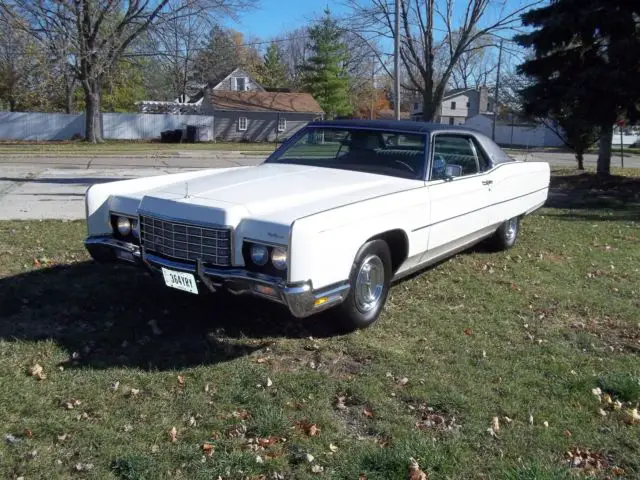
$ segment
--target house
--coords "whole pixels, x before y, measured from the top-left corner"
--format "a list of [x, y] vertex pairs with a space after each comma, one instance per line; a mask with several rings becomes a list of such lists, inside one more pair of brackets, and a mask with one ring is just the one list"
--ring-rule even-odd
[[324, 113], [315, 99], [308, 93], [273, 92], [261, 91], [227, 91], [226, 90], [206, 90], [200, 113], [214, 116], [214, 136], [215, 140], [236, 141], [277, 141], [287, 138], [311, 121], [322, 118]]
[[213, 117], [213, 139], [221, 141], [280, 141], [290, 136], [309, 122], [323, 117], [324, 113], [317, 101], [308, 93], [294, 93], [281, 89], [267, 90], [261, 85], [244, 69], [237, 68], [227, 74], [214, 79], [192, 96], [183, 95], [172, 102], [147, 101], [137, 102], [140, 113], [164, 113], [179, 114], [196, 113]]
[[[494, 107], [493, 102], [493, 98], [489, 96], [487, 87], [484, 86], [479, 88], [459, 89], [454, 89], [446, 92], [434, 120], [437, 123], [453, 125], [463, 125], [467, 119], [482, 114], [492, 114]], [[416, 120], [420, 120], [422, 113], [422, 104], [420, 100], [417, 100], [412, 103], [411, 110], [411, 117]]]
[[490, 137], [494, 137], [494, 139], [500, 146], [521, 147], [527, 148], [536, 147], [561, 147], [565, 145], [562, 140], [558, 135], [550, 126], [551, 122], [543, 123], [514, 114], [509, 114], [505, 117], [496, 118], [495, 129], [494, 128], [494, 116], [490, 114], [478, 114], [466, 120], [465, 125]]

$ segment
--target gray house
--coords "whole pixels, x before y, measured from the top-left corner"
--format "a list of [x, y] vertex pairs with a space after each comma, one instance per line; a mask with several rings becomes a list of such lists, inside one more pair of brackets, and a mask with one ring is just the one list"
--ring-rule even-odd
[[214, 116], [214, 138], [217, 140], [258, 142], [263, 141], [279, 141], [287, 138], [311, 121], [322, 118], [324, 112], [314, 98], [308, 93], [274, 92], [260, 91], [235, 91], [213, 90], [206, 89], [201, 108], [201, 114]]
[[309, 122], [323, 117], [324, 113], [315, 99], [309, 93], [295, 93], [287, 91], [268, 91], [261, 85], [244, 69], [236, 68], [232, 72], [211, 81], [191, 97], [183, 96], [172, 102], [144, 101], [138, 102], [139, 112], [144, 113], [166, 113], [181, 114], [194, 113], [213, 117], [213, 139], [220, 141], [246, 141], [251, 142], [280, 141], [289, 137]]
[[[489, 96], [487, 87], [483, 87], [478, 88], [462, 89], [454, 89], [446, 92], [435, 118], [436, 123], [455, 125], [464, 125], [466, 120], [477, 115], [488, 114], [492, 114], [494, 107], [493, 102], [493, 98]], [[422, 105], [420, 101], [416, 101], [412, 104], [411, 113], [412, 118], [417, 120], [421, 119], [422, 111]]]

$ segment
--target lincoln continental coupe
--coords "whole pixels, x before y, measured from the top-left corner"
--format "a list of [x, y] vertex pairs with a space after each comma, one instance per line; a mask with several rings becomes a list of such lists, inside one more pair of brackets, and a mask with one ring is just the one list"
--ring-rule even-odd
[[296, 133], [258, 166], [201, 170], [93, 185], [85, 194], [89, 236], [84, 243], [94, 259], [103, 262], [129, 262], [157, 273], [168, 287], [196, 294], [220, 290], [259, 297], [284, 304], [296, 318], [333, 308], [343, 327], [351, 329], [369, 326], [379, 318], [392, 282], [487, 239], [496, 249], [509, 249], [516, 242], [522, 218], [542, 206], [547, 199], [550, 175], [548, 163], [514, 161], [486, 136], [466, 128], [414, 122], [350, 121], [315, 121]]

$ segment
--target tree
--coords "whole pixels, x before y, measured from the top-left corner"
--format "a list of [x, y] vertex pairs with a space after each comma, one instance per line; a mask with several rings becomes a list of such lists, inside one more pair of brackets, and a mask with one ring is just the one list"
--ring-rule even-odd
[[287, 76], [287, 66], [283, 60], [283, 55], [281, 50], [277, 43], [272, 42], [265, 53], [262, 65], [258, 65], [257, 74], [258, 80], [263, 86], [271, 88], [282, 88], [286, 87], [288, 83]]
[[[400, 0], [400, 32], [395, 32], [394, 2], [387, 0], [373, 0], [367, 4], [354, 0], [349, 0], [352, 13], [349, 18], [350, 28], [370, 41], [380, 38], [393, 39], [396, 34], [400, 35], [401, 45], [400, 54], [409, 83], [406, 87], [420, 95], [423, 105], [422, 112], [425, 121], [433, 121], [454, 71], [463, 54], [478, 49], [485, 49], [491, 45], [477, 45], [480, 40], [489, 36], [494, 37], [513, 28], [518, 23], [520, 14], [539, 2], [535, 0], [508, 10], [503, 0], [464, 0], [460, 6], [453, 0]], [[438, 37], [439, 24], [444, 24], [444, 33]], [[462, 15], [454, 14], [460, 11]]]
[[110, 70], [131, 49], [133, 42], [155, 25], [159, 25], [179, 16], [190, 15], [232, 14], [236, 9], [252, 0], [198, 0], [182, 1], [174, 8], [168, 8], [169, 0], [108, 0], [104, 1], [88, 0], [7, 0], [0, 7], [17, 13], [28, 21], [30, 33], [43, 43], [52, 38], [67, 38], [70, 48], [68, 60], [75, 75], [83, 90], [86, 108], [85, 117], [86, 139], [91, 142], [101, 142], [101, 88]]
[[638, 112], [637, 105], [640, 100], [640, 84], [637, 79], [640, 68], [640, 2], [624, 0], [557, 0], [546, 6], [523, 14], [523, 23], [535, 29], [530, 33], [519, 35], [516, 39], [522, 46], [535, 48], [535, 57], [524, 62], [520, 68], [521, 72], [533, 79], [533, 83], [523, 91], [529, 110], [554, 113], [562, 112], [567, 102], [578, 107], [579, 117], [575, 121], [587, 122], [590, 127], [599, 126], [600, 134], [597, 170], [599, 174], [608, 174], [610, 170], [612, 137], [614, 124], [620, 115], [627, 115], [630, 120], [636, 121]]
[[497, 61], [491, 54], [492, 47], [494, 43], [493, 37], [488, 36], [480, 37], [474, 41], [470, 48], [462, 53], [452, 71], [451, 82], [454, 88], [479, 88], [488, 84], [489, 78], [493, 75], [497, 68]]
[[349, 102], [348, 96], [349, 90], [349, 80], [345, 67], [348, 57], [346, 44], [342, 43], [341, 31], [338, 27], [336, 20], [331, 17], [329, 10], [325, 10], [325, 16], [309, 29], [311, 55], [307, 60], [304, 70], [304, 88], [313, 95], [323, 109], [328, 118], [347, 115], [353, 110]]

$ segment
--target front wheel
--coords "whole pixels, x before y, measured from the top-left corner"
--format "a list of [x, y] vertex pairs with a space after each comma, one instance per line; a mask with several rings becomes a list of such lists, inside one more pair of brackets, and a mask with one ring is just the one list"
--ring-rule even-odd
[[492, 246], [497, 250], [506, 250], [512, 247], [516, 242], [519, 231], [520, 224], [518, 216], [504, 222], [497, 230], [491, 240]]
[[373, 324], [378, 318], [386, 301], [392, 276], [391, 265], [391, 256], [387, 243], [381, 240], [373, 240], [363, 245], [356, 256], [350, 275], [350, 290], [346, 299], [339, 307], [341, 327], [350, 330], [367, 327]]

